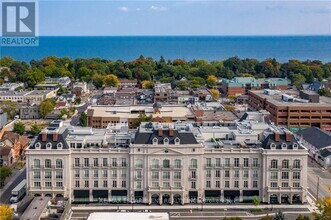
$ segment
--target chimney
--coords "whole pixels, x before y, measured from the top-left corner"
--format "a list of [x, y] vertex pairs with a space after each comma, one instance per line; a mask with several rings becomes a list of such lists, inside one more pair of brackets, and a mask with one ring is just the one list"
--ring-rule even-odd
[[174, 131], [171, 127], [169, 130], [169, 136], [172, 137], [174, 136]]
[[276, 132], [274, 132], [275, 138], [276, 143], [277, 142], [280, 141], [280, 136], [279, 132], [274, 131]]
[[58, 131], [55, 131], [53, 134], [53, 141], [56, 142], [58, 141]]
[[290, 142], [291, 140], [291, 133], [290, 132], [286, 132], [286, 142]]
[[47, 141], [47, 131], [45, 130], [43, 131], [42, 132], [42, 141], [45, 142]]
[[163, 132], [162, 128], [159, 128], [158, 131], [158, 136], [161, 137], [163, 136]]

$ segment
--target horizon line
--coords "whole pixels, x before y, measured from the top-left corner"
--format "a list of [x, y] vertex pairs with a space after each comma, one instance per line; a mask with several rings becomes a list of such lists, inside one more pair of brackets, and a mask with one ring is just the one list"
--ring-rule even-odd
[[[268, 35], [40, 35], [36, 37], [331, 37], [331, 33], [329, 34], [296, 34], [298, 35], [290, 34]], [[4, 37], [2, 36], [0, 36], [0, 37]]]

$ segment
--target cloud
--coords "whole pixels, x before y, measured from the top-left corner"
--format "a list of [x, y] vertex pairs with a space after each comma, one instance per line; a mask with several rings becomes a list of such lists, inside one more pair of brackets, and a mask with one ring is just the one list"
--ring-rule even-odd
[[161, 6], [151, 6], [150, 9], [154, 11], [166, 11], [169, 9], [167, 7]]
[[123, 7], [119, 7], [116, 9], [123, 12], [127, 12], [129, 10], [128, 7], [122, 6]]
[[140, 8], [136, 8], [136, 11], [140, 11], [141, 9]]

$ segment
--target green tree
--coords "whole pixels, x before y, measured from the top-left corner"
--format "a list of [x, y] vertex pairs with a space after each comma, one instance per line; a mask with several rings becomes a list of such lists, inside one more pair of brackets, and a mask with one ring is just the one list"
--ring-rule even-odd
[[176, 87], [180, 90], [187, 90], [188, 85], [187, 85], [186, 81], [179, 81], [176, 83]]
[[318, 200], [316, 204], [318, 211], [313, 213], [315, 220], [330, 220], [331, 218], [331, 198], [326, 198], [323, 200]]
[[216, 86], [217, 82], [217, 77], [216, 77], [213, 75], [209, 75], [206, 81], [206, 84], [211, 87]]
[[5, 204], [1, 204], [0, 207], [0, 219], [3, 220], [12, 220], [14, 217], [14, 213], [13, 209], [9, 207], [9, 206]]
[[0, 186], [3, 186], [4, 184], [5, 179], [11, 175], [12, 173], [12, 172], [11, 168], [7, 166], [4, 166], [0, 168]]
[[256, 205], [256, 207], [260, 205], [260, 201], [258, 197], [256, 196], [253, 197], [253, 203], [255, 207]]
[[306, 79], [303, 75], [299, 74], [293, 74], [292, 77], [292, 84], [298, 88], [301, 88], [302, 84], [306, 81]]
[[106, 75], [103, 80], [104, 85], [106, 86], [117, 87], [117, 86], [119, 83], [119, 81], [116, 75], [112, 74], [108, 74], [110, 75]]
[[79, 97], [78, 96], [75, 100], [75, 104], [81, 104], [81, 98]]
[[54, 100], [50, 99], [45, 99], [47, 100], [41, 101], [40, 105], [39, 109], [40, 107], [40, 114], [42, 118], [44, 118], [50, 113], [53, 111], [56, 104]]
[[297, 220], [309, 220], [311, 219], [307, 216], [303, 215], [300, 214], [296, 219]]
[[35, 86], [37, 84], [44, 81], [45, 80], [45, 76], [43, 72], [40, 70], [36, 68], [35, 68], [28, 70], [28, 72], [26, 74], [26, 81], [29, 87], [31, 88]]
[[104, 77], [100, 74], [94, 74], [92, 78], [93, 84], [97, 89], [100, 89], [103, 85], [103, 79]]
[[36, 123], [35, 123], [31, 126], [30, 131], [32, 135], [38, 135], [41, 131], [41, 127]]
[[23, 135], [25, 131], [25, 126], [23, 122], [15, 122], [13, 126], [13, 131], [20, 135]]
[[274, 219], [275, 220], [285, 220], [286, 219], [284, 215], [281, 211], [279, 211], [275, 214]]
[[330, 94], [330, 90], [327, 88], [323, 88], [318, 90], [318, 94], [321, 96], [329, 96]]
[[85, 112], [82, 112], [79, 119], [80, 123], [81, 126], [86, 127], [87, 125], [87, 116]]
[[8, 101], [2, 101], [1, 104], [3, 112], [6, 112], [8, 117], [9, 118], [13, 118], [18, 112], [18, 104], [16, 102]]
[[133, 127], [139, 127], [142, 122], [152, 122], [153, 118], [153, 116], [151, 115], [148, 116], [144, 113], [140, 113], [138, 117], [133, 123]]

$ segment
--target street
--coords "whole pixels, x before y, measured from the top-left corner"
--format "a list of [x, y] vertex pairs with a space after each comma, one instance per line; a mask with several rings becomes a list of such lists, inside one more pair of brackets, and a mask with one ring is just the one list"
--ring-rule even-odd
[[323, 199], [321, 198], [331, 197], [331, 192], [328, 187], [331, 187], [331, 173], [327, 170], [321, 169], [319, 165], [314, 161], [312, 161], [309, 157], [308, 164], [308, 169], [307, 178], [309, 190], [308, 190], [315, 199], [317, 199], [317, 197]]
[[9, 185], [4, 186], [4, 191], [1, 190], [0, 203], [9, 203], [9, 201], [11, 194], [12, 189], [14, 189], [22, 180], [26, 178], [26, 168], [22, 168], [24, 169], [18, 172], [20, 172], [16, 178], [13, 176], [15, 179], [14, 178], [12, 182], [10, 179]]

